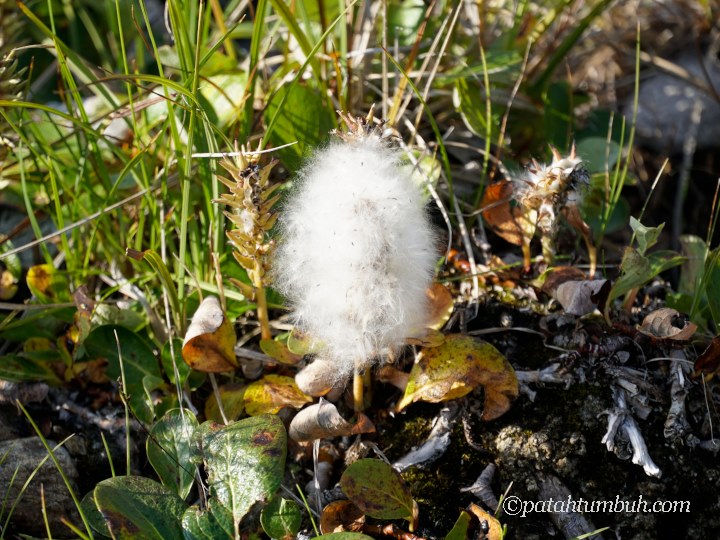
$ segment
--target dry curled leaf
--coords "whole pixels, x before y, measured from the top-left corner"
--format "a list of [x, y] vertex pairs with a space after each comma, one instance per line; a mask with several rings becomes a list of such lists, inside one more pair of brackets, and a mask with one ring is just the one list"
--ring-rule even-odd
[[697, 329], [697, 325], [687, 320], [687, 318], [674, 309], [665, 307], [654, 311], [646, 316], [638, 330], [642, 334], [655, 338], [682, 341], [690, 339]]
[[254, 416], [265, 414], [275, 414], [283, 407], [299, 408], [312, 401], [311, 397], [303, 393], [296, 384], [293, 378], [274, 374], [268, 374], [261, 379], [250, 384], [245, 390], [243, 398], [247, 415]]
[[233, 327], [223, 311], [217, 298], [209, 295], [202, 302], [193, 316], [185, 337], [182, 349], [183, 360], [193, 369], [206, 372], [224, 372], [233, 371], [238, 365], [234, 350], [236, 338]]
[[439, 283], [434, 283], [426, 292], [429, 302], [430, 310], [427, 327], [436, 330], [440, 330], [449, 319], [453, 312], [454, 304], [452, 295], [448, 289], [443, 285]]
[[348, 531], [355, 532], [361, 532], [365, 522], [365, 514], [349, 500], [338, 500], [330, 503], [323, 508], [322, 514], [320, 520], [320, 529], [323, 534]]
[[602, 279], [601, 280], [581, 281], [567, 281], [559, 285], [554, 294], [555, 299], [561, 304], [567, 314], [578, 316], [582, 316], [592, 312], [598, 307], [599, 299], [604, 288], [609, 288], [611, 283], [606, 280]]
[[369, 419], [362, 413], [358, 414], [356, 423], [352, 424], [344, 419], [333, 404], [320, 397], [319, 403], [310, 406], [302, 410], [293, 418], [288, 431], [290, 437], [297, 442], [308, 441], [324, 438], [330, 438], [338, 436], [346, 436], [364, 433], [370, 433], [375, 431], [375, 427]]
[[423, 350], [418, 361], [412, 368], [404, 396], [396, 407], [398, 411], [415, 401], [441, 402], [464, 396], [480, 385], [484, 387], [485, 393], [484, 409], [482, 419], [491, 420], [500, 416], [508, 410], [519, 393], [518, 381], [512, 366], [499, 351], [489, 343], [461, 334], [447, 335], [445, 342], [438, 347]]
[[711, 342], [709, 346], [698, 357], [695, 363], [694, 367], [697, 377], [700, 373], [711, 374], [717, 373], [720, 369], [720, 336], [716, 336]]
[[520, 246], [525, 238], [532, 238], [535, 232], [537, 218], [535, 211], [529, 216], [523, 215], [523, 210], [517, 206], [512, 206], [511, 201], [513, 197], [513, 182], [503, 180], [489, 185], [485, 190], [481, 204], [484, 220], [497, 235], [512, 244]]
[[316, 397], [322, 396], [328, 393], [337, 382], [337, 367], [332, 361], [321, 357], [317, 359], [296, 374], [295, 379], [297, 385], [305, 394]]

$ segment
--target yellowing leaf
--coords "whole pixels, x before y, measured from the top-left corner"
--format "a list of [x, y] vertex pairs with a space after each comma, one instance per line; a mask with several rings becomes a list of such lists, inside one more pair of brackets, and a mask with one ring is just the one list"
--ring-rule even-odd
[[485, 535], [486, 540], [502, 540], [503, 536], [503, 531], [500, 522], [492, 515], [473, 503], [471, 503], [468, 509], [482, 523], [487, 523], [488, 530]]
[[65, 301], [70, 298], [70, 294], [69, 285], [66, 276], [62, 274], [50, 264], [42, 264], [40, 265], [32, 266], [28, 271], [26, 279], [28, 287], [34, 296], [44, 302], [56, 302]]
[[[246, 387], [244, 384], [228, 384], [219, 386], [218, 391], [225, 415], [226, 419], [230, 422], [238, 419], [244, 410], [244, 395]], [[206, 401], [204, 410], [206, 419], [218, 423], [222, 423], [223, 419], [218, 404], [216, 395], [213, 393]]]
[[500, 416], [508, 410], [519, 393], [518, 382], [513, 368], [503, 355], [489, 343], [461, 334], [446, 335], [444, 343], [437, 347], [423, 350], [419, 360], [412, 368], [404, 396], [398, 404], [398, 411], [415, 401], [440, 402], [458, 398], [466, 395], [478, 386], [483, 385], [485, 392], [484, 410], [482, 416], [483, 420], [491, 420]]
[[264, 414], [275, 414], [283, 407], [301, 408], [305, 404], [312, 402], [312, 398], [301, 392], [292, 377], [270, 374], [252, 383], [246, 388], [244, 396], [245, 409], [248, 415], [253, 416]]
[[217, 298], [210, 296], [205, 298], [193, 316], [190, 326], [186, 334], [182, 350], [182, 356], [185, 362], [192, 368], [200, 371], [211, 372], [226, 372], [234, 370], [238, 365], [234, 350], [236, 338], [233, 327], [223, 311]]
[[267, 355], [281, 363], [287, 365], [297, 365], [302, 360], [302, 356], [291, 352], [285, 343], [272, 339], [262, 339], [259, 344], [261, 350]]

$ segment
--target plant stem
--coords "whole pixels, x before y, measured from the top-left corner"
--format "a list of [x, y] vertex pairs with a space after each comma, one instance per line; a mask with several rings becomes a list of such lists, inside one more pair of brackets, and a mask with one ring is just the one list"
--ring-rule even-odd
[[272, 335], [270, 330], [268, 309], [265, 289], [261, 276], [259, 265], [257, 262], [254, 274], [253, 284], [255, 288], [255, 293], [257, 309], [257, 316], [261, 331], [261, 339], [272, 339]]
[[364, 409], [364, 381], [359, 360], [355, 360], [355, 366], [353, 382], [353, 399], [354, 409], [357, 413]]

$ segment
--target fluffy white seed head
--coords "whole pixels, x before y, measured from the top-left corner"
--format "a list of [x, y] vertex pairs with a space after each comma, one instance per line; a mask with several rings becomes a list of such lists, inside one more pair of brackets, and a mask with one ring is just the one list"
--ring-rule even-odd
[[401, 152], [391, 147], [373, 132], [335, 141], [318, 151], [299, 173], [295, 190], [283, 211], [280, 219], [282, 238], [273, 264], [276, 284], [294, 309], [293, 316], [298, 327], [309, 334], [322, 350], [322, 355], [335, 361], [338, 367], [337, 380], [347, 377], [356, 364], [366, 367], [377, 357], [401, 346], [405, 339], [423, 333], [428, 312], [426, 290], [432, 279], [436, 253], [436, 242], [419, 189], [401, 163]]
[[544, 206], [550, 206], [557, 210], [568, 202], [578, 202], [581, 196], [580, 189], [590, 182], [587, 173], [582, 167], [582, 162], [573, 146], [570, 155], [564, 157], [553, 147], [553, 161], [548, 165], [533, 162], [531, 167], [515, 180], [515, 197], [524, 207], [534, 210], [539, 210]]

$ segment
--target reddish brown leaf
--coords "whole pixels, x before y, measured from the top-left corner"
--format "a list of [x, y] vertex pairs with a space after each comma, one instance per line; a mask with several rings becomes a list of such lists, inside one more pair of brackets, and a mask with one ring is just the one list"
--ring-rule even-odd
[[694, 366], [697, 376], [701, 373], [710, 374], [714, 374], [720, 372], [720, 336], [716, 336], [711, 342], [709, 346], [698, 357]]
[[211, 296], [205, 298], [193, 316], [190, 326], [186, 334], [182, 350], [182, 357], [187, 364], [194, 369], [207, 372], [222, 372], [233, 371], [238, 365], [234, 350], [236, 338], [233, 326], [225, 315], [217, 298]]

